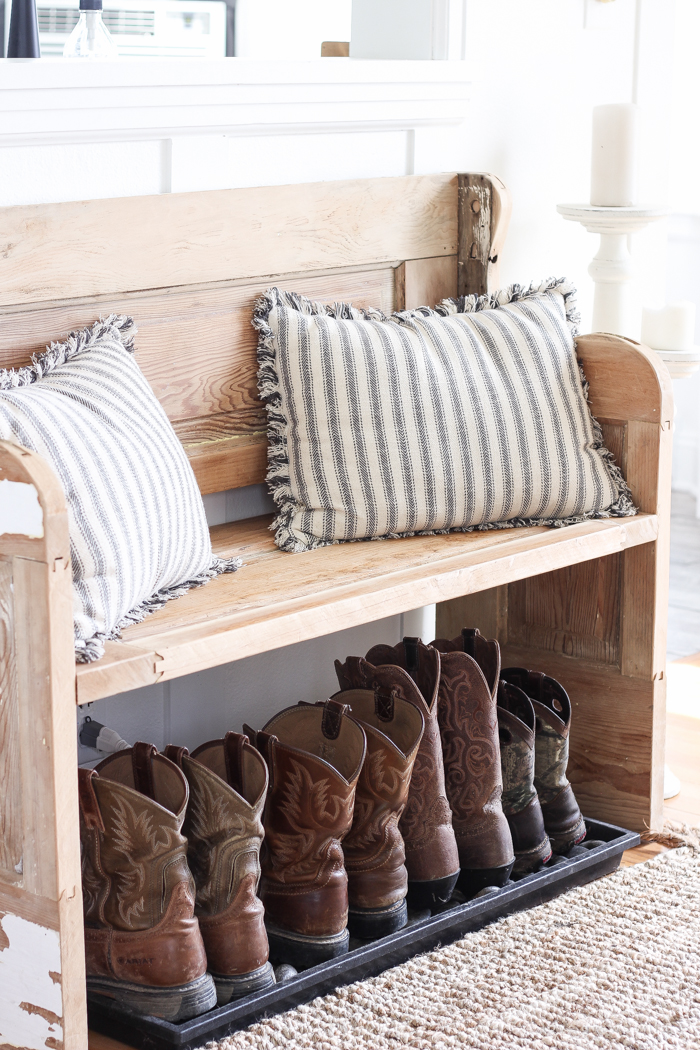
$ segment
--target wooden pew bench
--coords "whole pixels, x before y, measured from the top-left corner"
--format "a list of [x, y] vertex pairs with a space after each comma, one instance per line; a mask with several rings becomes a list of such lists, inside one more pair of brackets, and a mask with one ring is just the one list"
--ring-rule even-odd
[[[60, 1007], [34, 1004], [57, 1018], [66, 1050], [84, 1050], [86, 1022], [77, 798], [75, 706], [436, 602], [439, 635], [451, 636], [471, 624], [502, 643], [505, 662], [543, 669], [563, 681], [574, 702], [570, 775], [585, 814], [638, 829], [660, 826], [662, 818], [665, 648], [672, 408], [669, 375], [652, 352], [627, 340], [599, 334], [580, 338], [577, 350], [590, 383], [591, 406], [627, 478], [640, 512], [632, 518], [593, 521], [558, 529], [532, 528], [340, 545], [292, 556], [275, 549], [267, 516], [216, 526], [211, 531], [216, 554], [242, 556], [244, 568], [192, 591], [131, 628], [96, 663], [74, 667], [70, 563], [65, 505], [58, 481], [41, 458], [0, 442], [0, 479], [34, 484], [43, 512], [43, 536], [0, 533], [0, 917], [14, 917], [48, 939], [39, 953], [11, 942], [18, 973], [16, 988], [0, 988], [0, 1012], [18, 1010], [23, 987], [44, 969], [56, 975]], [[18, 367], [53, 338], [114, 311], [136, 317], [138, 360], [186, 448], [203, 495], [263, 482], [266, 457], [264, 411], [257, 397], [252, 302], [273, 282], [321, 300], [347, 300], [392, 311], [495, 287], [509, 210], [506, 190], [490, 176], [447, 174], [0, 209], [0, 367]]]

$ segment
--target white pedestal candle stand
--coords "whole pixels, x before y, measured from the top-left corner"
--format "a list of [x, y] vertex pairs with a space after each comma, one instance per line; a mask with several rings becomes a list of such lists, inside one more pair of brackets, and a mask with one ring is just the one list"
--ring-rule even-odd
[[628, 235], [639, 231], [667, 214], [667, 209], [653, 206], [604, 207], [587, 204], [559, 204], [556, 209], [567, 220], [580, 222], [589, 232], [600, 234], [599, 250], [589, 266], [589, 273], [595, 284], [592, 330], [625, 336], [629, 336], [632, 328], [629, 299], [630, 283], [634, 273], [632, 260], [628, 246]]

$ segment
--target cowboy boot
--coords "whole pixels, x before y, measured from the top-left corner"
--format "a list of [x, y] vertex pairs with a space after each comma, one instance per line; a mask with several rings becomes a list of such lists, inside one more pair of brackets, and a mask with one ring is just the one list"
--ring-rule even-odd
[[586, 837], [586, 826], [566, 774], [568, 762], [571, 718], [571, 703], [567, 693], [558, 681], [542, 673], [520, 668], [507, 668], [502, 676], [526, 692], [532, 703], [536, 717], [535, 760], [535, 784], [541, 804], [545, 826], [554, 850], [558, 853], [565, 853]]
[[441, 652], [441, 673], [438, 700], [438, 716], [441, 733], [447, 795], [451, 809], [461, 868], [457, 887], [469, 897], [486, 886], [504, 886], [509, 877], [514, 863], [513, 844], [508, 822], [502, 808], [502, 780], [496, 695], [500, 665], [500, 650], [497, 641], [482, 638], [477, 630], [465, 630], [460, 637], [452, 641], [440, 638], [431, 644]]
[[199, 1015], [216, 1006], [216, 991], [210, 975], [198, 922], [194, 916], [195, 890], [186, 855], [187, 843], [181, 832], [188, 800], [188, 784], [181, 770], [149, 744], [140, 743], [107, 758], [93, 770], [79, 769], [79, 788], [87, 984], [89, 999], [114, 1001], [131, 1013], [156, 1016], [175, 1023]]
[[219, 1006], [275, 984], [274, 974], [268, 960], [268, 945], [264, 922], [264, 909], [256, 894], [260, 875], [259, 853], [263, 836], [262, 817], [268, 778], [264, 760], [243, 735], [229, 732], [225, 738], [204, 743], [190, 755], [186, 748], [168, 745], [164, 753], [182, 769], [189, 783], [190, 796], [184, 828], [188, 843], [188, 860], [196, 885], [196, 912], [206, 952], [209, 971], [215, 981]]
[[497, 692], [498, 716], [503, 782], [503, 809], [509, 824], [515, 853], [514, 874], [524, 874], [535, 870], [550, 859], [552, 850], [546, 831], [534, 780], [535, 772], [535, 714], [530, 700], [522, 690], [504, 681], [500, 681]]
[[395, 647], [380, 645], [371, 648], [366, 659], [350, 658], [342, 665], [336, 660], [336, 670], [341, 689], [354, 688], [387, 690], [418, 708], [424, 717], [425, 728], [413, 769], [407, 803], [399, 825], [404, 840], [408, 875], [408, 905], [416, 909], [432, 908], [449, 901], [459, 874], [459, 860], [449, 805], [446, 796], [442, 754], [437, 714], [437, 696], [440, 677], [440, 654], [416, 639], [407, 638]]
[[271, 779], [264, 814], [265, 837], [261, 856], [262, 876], [259, 894], [265, 907], [265, 918], [272, 960], [290, 963], [302, 970], [348, 951], [348, 890], [341, 843], [351, 828], [356, 787], [366, 750], [364, 731], [348, 714], [347, 707], [329, 699], [323, 706], [301, 704], [284, 710], [270, 720], [260, 732], [243, 727], [265, 759]]
[[367, 751], [357, 787], [352, 827], [342, 846], [348, 878], [349, 913], [348, 926], [351, 935], [366, 940], [378, 939], [402, 928], [408, 920], [406, 898], [408, 883], [403, 840], [398, 825], [407, 801], [412, 771], [424, 728], [424, 718], [419, 709], [387, 691], [351, 689], [337, 693], [333, 698], [336, 702], [349, 705], [354, 719], [363, 727], [367, 742]]

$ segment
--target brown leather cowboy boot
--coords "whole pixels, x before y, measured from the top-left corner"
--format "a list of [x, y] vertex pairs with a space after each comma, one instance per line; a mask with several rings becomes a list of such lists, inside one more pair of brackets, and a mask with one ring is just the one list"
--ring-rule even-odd
[[450, 900], [459, 872], [459, 860], [450, 810], [446, 795], [442, 754], [437, 714], [437, 696], [440, 677], [440, 654], [417, 639], [407, 638], [396, 646], [380, 645], [371, 648], [366, 659], [350, 658], [342, 665], [336, 660], [336, 670], [341, 688], [381, 689], [411, 703], [422, 712], [425, 722], [425, 728], [412, 773], [407, 804], [399, 825], [404, 840], [408, 875], [408, 905], [417, 909], [432, 908]]
[[550, 859], [552, 850], [545, 828], [537, 792], [534, 785], [535, 767], [535, 714], [530, 700], [522, 690], [501, 679], [498, 688], [498, 715], [503, 781], [503, 808], [509, 823], [515, 853], [514, 874], [524, 874], [535, 870]]
[[566, 776], [568, 761], [571, 718], [571, 703], [567, 693], [558, 681], [542, 673], [520, 668], [507, 668], [502, 674], [504, 679], [520, 687], [531, 700], [536, 715], [535, 761], [535, 785], [540, 800], [545, 826], [554, 850], [558, 853], [566, 853], [574, 845], [582, 841], [586, 835], [586, 827], [571, 786]]
[[219, 1005], [274, 985], [274, 974], [268, 960], [268, 943], [264, 923], [264, 909], [256, 894], [260, 875], [259, 853], [263, 835], [262, 816], [268, 781], [267, 769], [262, 758], [243, 735], [229, 732], [225, 738], [204, 743], [190, 755], [186, 748], [168, 745], [164, 753], [183, 770], [190, 786], [190, 796], [184, 828], [188, 843], [188, 860], [196, 885], [196, 912], [206, 952], [209, 970], [215, 982]]
[[188, 799], [188, 784], [181, 770], [149, 744], [141, 743], [106, 758], [95, 770], [79, 770], [79, 787], [87, 983], [88, 996], [98, 1001], [108, 999], [134, 1013], [153, 1015], [171, 1021], [183, 1021], [216, 1007], [216, 991], [211, 976], [206, 973], [207, 959], [194, 910], [195, 890], [186, 855], [187, 843], [181, 832]]
[[500, 649], [497, 641], [484, 639], [476, 629], [466, 629], [453, 641], [438, 639], [431, 644], [441, 652], [441, 673], [438, 700], [438, 716], [441, 732], [447, 794], [451, 809], [461, 868], [457, 887], [470, 897], [486, 886], [503, 886], [509, 878], [514, 862], [513, 844], [508, 822], [502, 808], [502, 780], [496, 695], [500, 666]]
[[264, 814], [265, 837], [261, 856], [262, 876], [260, 889], [272, 959], [303, 969], [348, 952], [348, 891], [341, 844], [352, 824], [355, 793], [366, 750], [364, 731], [348, 714], [348, 707], [330, 700], [323, 705], [300, 705], [285, 709], [268, 722], [260, 732], [243, 727], [265, 759], [271, 779]]
[[349, 911], [348, 928], [352, 935], [365, 940], [377, 939], [401, 929], [407, 922], [406, 898], [408, 882], [403, 841], [398, 825], [407, 801], [412, 771], [424, 728], [424, 717], [418, 708], [387, 691], [351, 689], [337, 693], [333, 698], [336, 702], [350, 705], [353, 716], [363, 728], [367, 742], [367, 751], [357, 787], [352, 828], [342, 844], [348, 878]]

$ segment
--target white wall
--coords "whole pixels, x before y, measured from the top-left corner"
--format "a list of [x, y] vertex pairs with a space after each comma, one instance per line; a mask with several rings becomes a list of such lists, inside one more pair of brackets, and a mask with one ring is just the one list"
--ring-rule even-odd
[[[551, 274], [568, 274], [578, 283], [586, 330], [592, 291], [586, 268], [596, 249], [594, 237], [556, 215], [557, 202], [588, 198], [590, 155], [590, 111], [593, 104], [630, 100], [637, 67], [642, 94], [663, 79], [668, 20], [659, 0], [616, 0], [606, 5], [594, 0], [468, 0], [465, 39], [466, 61], [457, 76], [453, 63], [377, 63], [368, 74], [364, 113], [356, 96], [352, 118], [340, 81], [345, 59], [301, 64], [271, 102], [270, 76], [260, 77], [256, 90], [249, 63], [225, 68], [241, 70], [248, 110], [267, 99], [264, 118], [251, 116], [246, 128], [236, 123], [236, 93], [223, 85], [216, 90], [228, 99], [227, 115], [188, 132], [185, 119], [143, 115], [151, 88], [143, 87], [143, 106], [134, 111], [134, 135], [120, 125], [117, 144], [84, 115], [74, 129], [53, 133], [48, 125], [24, 140], [25, 117], [11, 125], [0, 117], [0, 204], [328, 179], [452, 170], [491, 170], [504, 180], [514, 195], [513, 222], [503, 258], [502, 281], [523, 283]], [[254, 658], [92, 705], [90, 716], [117, 728], [126, 740], [151, 739], [159, 746], [171, 740], [191, 747], [246, 720], [258, 728], [277, 708], [300, 699], [323, 699], [334, 687], [333, 658], [363, 653], [374, 641], [397, 641], [402, 633], [432, 635], [429, 622], [409, 614]], [[266, 498], [261, 491], [207, 497], [211, 521], [230, 520]], [[645, 32], [656, 40], [656, 61], [635, 66], [635, 14], [638, 6], [648, 15]], [[636, 250], [641, 263], [658, 275], [664, 259], [655, 241], [640, 235]], [[11, 75], [0, 67], [0, 103], [13, 101]], [[473, 81], [471, 109], [466, 115], [457, 82]], [[317, 87], [305, 96], [300, 85], [302, 65]], [[654, 159], [653, 180], [662, 186], [664, 156]], [[289, 100], [295, 103], [293, 127], [284, 127]], [[211, 88], [209, 105], [213, 114], [218, 96]], [[378, 98], [389, 97], [384, 117]], [[163, 128], [166, 118], [182, 126]], [[665, 13], [673, 4], [662, 0]]]

